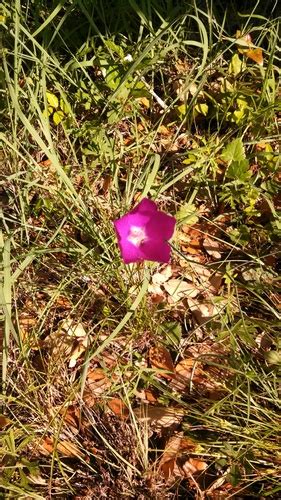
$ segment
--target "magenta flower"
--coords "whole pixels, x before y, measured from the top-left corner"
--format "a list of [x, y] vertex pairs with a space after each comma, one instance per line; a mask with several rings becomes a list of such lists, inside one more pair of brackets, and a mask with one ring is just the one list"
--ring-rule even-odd
[[121, 255], [125, 263], [139, 262], [145, 260], [160, 262], [168, 262], [170, 258], [170, 247], [167, 241], [172, 237], [176, 222], [175, 218], [157, 209], [157, 205], [150, 199], [144, 198], [133, 210], [114, 222], [115, 229], [117, 234]]

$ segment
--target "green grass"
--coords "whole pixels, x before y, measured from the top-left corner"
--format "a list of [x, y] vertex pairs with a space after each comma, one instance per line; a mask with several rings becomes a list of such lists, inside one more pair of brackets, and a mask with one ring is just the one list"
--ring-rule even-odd
[[[0, 422], [0, 495], [4, 498], [96, 498], [105, 494], [110, 498], [277, 498], [280, 494], [280, 296], [277, 279], [280, 264], [279, 137], [279, 19], [274, 2], [245, 2], [242, 11], [233, 1], [226, 7], [220, 2], [131, 2], [65, 1], [52, 6], [43, 0], [34, 3], [15, 1], [12, 6], [4, 1], [0, 7], [0, 45], [2, 65], [0, 72], [0, 213], [1, 217], [0, 320], [2, 394]], [[120, 257], [112, 222], [146, 196], [156, 200], [160, 208], [177, 217], [177, 230], [173, 240], [170, 277], [193, 284], [198, 293], [193, 302], [186, 296], [174, 303], [162, 286], [162, 301], [157, 302], [150, 286], [167, 267], [149, 263], [125, 266]], [[245, 55], [245, 39], [236, 40], [236, 31], [251, 34], [254, 45], [262, 49], [263, 66]], [[177, 376], [170, 374], [168, 358], [177, 369]]]

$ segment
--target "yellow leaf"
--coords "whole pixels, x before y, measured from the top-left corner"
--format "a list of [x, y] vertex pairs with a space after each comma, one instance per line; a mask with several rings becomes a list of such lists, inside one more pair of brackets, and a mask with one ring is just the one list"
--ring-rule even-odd
[[177, 107], [178, 114], [182, 117], [184, 117], [186, 113], [187, 109], [186, 105], [184, 104], [181, 105]]
[[240, 59], [238, 54], [236, 52], [232, 57], [229, 65], [229, 69], [228, 70], [229, 74], [233, 74], [235, 76], [237, 75], [245, 69], [245, 63]]
[[53, 115], [53, 121], [55, 125], [57, 125], [63, 120], [65, 116], [63, 112], [64, 111], [59, 110], [57, 112], [56, 110], [54, 114]]
[[61, 98], [60, 99], [60, 108], [66, 115], [70, 113], [71, 109], [69, 105]]
[[204, 103], [199, 103], [201, 104], [197, 104], [194, 109], [195, 109], [196, 112], [205, 116], [207, 116], [208, 112], [208, 105]]
[[49, 105], [56, 109], [57, 108], [59, 107], [59, 102], [57, 97], [52, 93], [47, 91], [46, 94], [47, 101]]
[[151, 107], [150, 106], [150, 102], [146, 97], [142, 97], [138, 99], [138, 102], [143, 106], [147, 108]]

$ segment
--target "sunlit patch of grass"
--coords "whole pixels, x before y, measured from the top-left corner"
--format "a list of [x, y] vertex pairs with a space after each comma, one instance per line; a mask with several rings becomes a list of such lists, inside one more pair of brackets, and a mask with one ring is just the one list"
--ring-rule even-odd
[[[278, 149], [278, 18], [266, 19], [268, 4], [246, 5], [245, 15], [234, 13], [218, 2], [212, 7], [153, 2], [121, 2], [107, 9], [103, 2], [66, 2], [53, 8], [43, 1], [24, 6], [17, 0], [14, 8], [3, 2], [0, 87], [1, 96], [0, 167], [1, 262], [0, 281], [2, 364], [2, 406], [0, 447], [3, 460], [0, 488], [7, 498], [83, 495], [95, 498], [105, 493], [113, 498], [173, 498], [179, 495], [201, 498], [205, 495], [278, 495], [280, 413], [280, 388], [278, 384], [278, 366], [280, 362], [280, 297], [277, 290], [280, 221], [278, 217], [279, 164]], [[163, 272], [163, 266], [148, 263], [125, 267], [119, 256], [112, 221], [125, 213], [144, 195], [156, 199], [162, 209], [177, 216], [178, 226], [172, 248], [171, 276], [164, 278], [153, 295], [151, 288], [155, 274]], [[234, 14], [244, 36], [250, 31], [255, 45], [262, 48], [263, 67], [239, 52], [234, 26]], [[175, 302], [165, 283], [171, 278], [191, 284], [199, 290], [192, 303], [187, 295]], [[170, 437], [184, 441], [169, 457], [167, 449]]]

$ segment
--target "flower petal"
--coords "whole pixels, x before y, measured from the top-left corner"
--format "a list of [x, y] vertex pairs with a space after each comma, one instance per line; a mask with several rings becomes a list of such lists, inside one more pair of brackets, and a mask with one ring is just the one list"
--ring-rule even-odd
[[145, 259], [144, 255], [143, 254], [141, 246], [136, 246], [126, 239], [122, 239], [118, 241], [121, 253], [121, 255], [123, 259], [126, 264], [135, 262], [139, 262]]
[[132, 242], [128, 240], [132, 227], [136, 227], [143, 228], [145, 232], [146, 225], [149, 219], [149, 215], [142, 214], [138, 213], [131, 213], [127, 214], [114, 222], [115, 229], [117, 234], [119, 247], [121, 252], [121, 256], [126, 264], [134, 262], [138, 262], [144, 259], [142, 251], [142, 245], [138, 246], [133, 244]]
[[158, 211], [152, 215], [148, 222], [146, 226], [146, 233], [149, 239], [158, 240], [168, 240], [172, 237], [175, 228], [176, 220], [173, 216], [168, 215], [160, 211]]
[[168, 244], [162, 240], [148, 240], [141, 245], [141, 249], [143, 257], [143, 259], [162, 263], [168, 263], [170, 259], [170, 254], [171, 250]]
[[131, 213], [138, 213], [136, 212], [143, 213], [148, 213], [146, 212], [152, 213], [153, 211], [153, 213], [157, 211], [157, 207], [156, 203], [151, 200], [147, 198], [144, 198], [132, 211]]
[[119, 219], [114, 221], [115, 230], [116, 230], [119, 239], [127, 238], [129, 236], [132, 226], [143, 228], [145, 228], [149, 220], [149, 215], [137, 213], [134, 213], [130, 212]]

